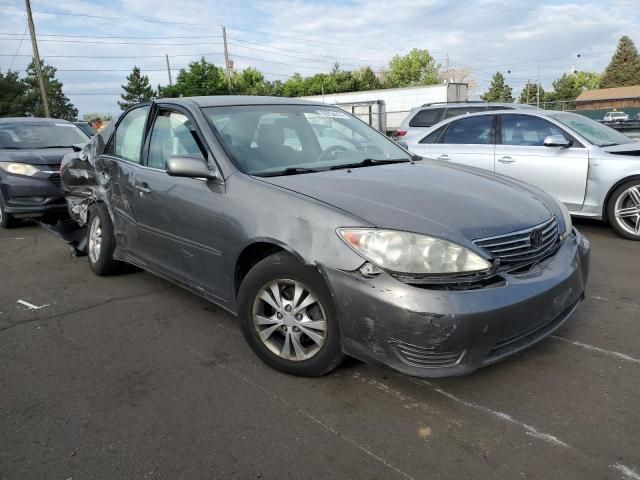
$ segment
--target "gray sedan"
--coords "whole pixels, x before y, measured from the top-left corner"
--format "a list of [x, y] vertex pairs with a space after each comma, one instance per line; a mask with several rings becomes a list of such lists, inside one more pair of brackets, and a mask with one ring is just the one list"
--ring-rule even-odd
[[443, 161], [466, 164], [519, 179], [540, 187], [562, 201], [574, 216], [587, 217], [608, 221], [622, 237], [640, 241], [640, 143], [604, 125], [574, 113], [536, 110], [502, 111], [475, 114], [442, 122], [434, 126], [420, 137], [408, 142], [401, 142], [414, 153]]
[[[113, 274], [123, 261], [134, 264], [178, 284], [238, 315], [245, 338], [259, 357], [273, 367], [292, 374], [318, 376], [333, 370], [345, 354], [422, 377], [463, 374], [522, 350], [550, 334], [571, 316], [583, 297], [588, 273], [589, 243], [574, 227], [565, 207], [540, 189], [475, 169], [417, 158], [356, 118], [335, 107], [289, 99], [261, 97], [206, 97], [161, 100], [132, 108], [95, 137], [87, 149], [65, 160], [61, 177], [76, 231], [64, 232], [79, 251], [87, 251], [90, 268], [99, 275]], [[326, 128], [341, 133], [334, 136], [317, 137]]]

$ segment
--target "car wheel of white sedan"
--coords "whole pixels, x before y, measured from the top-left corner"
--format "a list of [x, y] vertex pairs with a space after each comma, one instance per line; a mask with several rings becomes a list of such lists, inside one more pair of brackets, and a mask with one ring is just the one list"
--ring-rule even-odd
[[287, 253], [276, 253], [257, 263], [243, 280], [238, 296], [240, 319], [244, 336], [255, 353], [266, 363], [274, 368], [290, 374], [313, 377], [323, 375], [334, 369], [342, 359], [339, 327], [330, 293], [322, 277], [316, 269], [306, 266]]
[[633, 180], [618, 187], [611, 195], [608, 206], [608, 218], [616, 232], [627, 239], [636, 240], [640, 240], [640, 180]]

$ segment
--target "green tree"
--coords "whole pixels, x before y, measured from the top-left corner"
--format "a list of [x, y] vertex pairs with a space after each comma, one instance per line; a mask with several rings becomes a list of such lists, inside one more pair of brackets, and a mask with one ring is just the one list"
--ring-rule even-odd
[[9, 71], [5, 74], [0, 73], [0, 117], [24, 116], [26, 112], [25, 107], [25, 100], [26, 86], [23, 81], [19, 78], [18, 73]]
[[403, 56], [397, 55], [393, 57], [389, 63], [389, 69], [385, 76], [385, 87], [402, 87], [439, 84], [439, 70], [440, 66], [426, 49], [418, 49], [414, 48], [407, 54]]
[[601, 80], [601, 75], [593, 72], [578, 71], [570, 74], [564, 74], [558, 79], [553, 82], [553, 92], [547, 93], [546, 101], [567, 101], [574, 100], [579, 96], [582, 91], [598, 88]]
[[131, 74], [127, 78], [127, 84], [122, 86], [124, 93], [121, 94], [122, 101], [117, 102], [121, 109], [125, 110], [138, 103], [144, 102], [152, 99], [157, 95], [150, 85], [149, 80], [147, 75], [142, 75], [139, 67], [134, 66]]
[[[73, 121], [77, 119], [78, 111], [62, 91], [63, 85], [56, 77], [56, 73], [57, 69], [42, 62], [41, 68], [45, 86], [48, 101], [50, 116], [53, 118], [58, 118]], [[24, 83], [26, 88], [25, 95], [25, 111], [31, 115], [40, 117], [44, 116], [44, 109], [39, 87], [39, 84], [33, 59], [27, 68], [27, 75], [24, 79]]]
[[373, 90], [382, 88], [380, 81], [371, 68], [367, 66], [360, 69], [353, 73], [356, 78], [357, 86], [358, 86], [357, 90]]
[[270, 93], [268, 83], [261, 72], [254, 68], [248, 68], [238, 72], [233, 72], [232, 81], [233, 93], [240, 95], [267, 95]]
[[627, 35], [620, 38], [617, 49], [613, 56], [602, 77], [600, 84], [600, 88], [609, 88], [636, 85], [640, 84], [640, 56], [632, 40]]
[[162, 87], [159, 96], [167, 98], [172, 98], [184, 96], [202, 96], [226, 94], [228, 91], [227, 82], [222, 68], [206, 61], [203, 56], [199, 61], [190, 63], [187, 70], [181, 69], [177, 76], [176, 81], [172, 86]]
[[513, 102], [512, 89], [510, 86], [505, 83], [505, 79], [502, 73], [498, 71], [493, 77], [488, 91], [481, 96], [481, 100], [488, 102]]
[[527, 82], [520, 95], [518, 101], [522, 104], [536, 104], [538, 101], [538, 92], [539, 90], [540, 97], [539, 102], [545, 101], [544, 100], [545, 91], [540, 84], [538, 91], [538, 83]]
[[296, 72], [288, 79], [284, 83], [282, 89], [282, 95], [286, 97], [296, 97], [305, 95], [304, 88], [304, 79], [301, 74]]

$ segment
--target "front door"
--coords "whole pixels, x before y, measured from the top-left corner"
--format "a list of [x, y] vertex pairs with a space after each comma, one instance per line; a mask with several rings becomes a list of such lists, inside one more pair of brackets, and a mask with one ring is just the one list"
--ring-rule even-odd
[[525, 181], [541, 188], [561, 201], [572, 211], [579, 211], [583, 204], [586, 188], [588, 168], [588, 150], [575, 142], [570, 148], [544, 146], [544, 140], [547, 136], [556, 135], [568, 136], [561, 128], [546, 120], [531, 114], [500, 114], [499, 133], [496, 148], [495, 171]]
[[149, 134], [145, 164], [137, 174], [135, 208], [139, 239], [142, 247], [138, 253], [149, 266], [158, 271], [188, 284], [194, 288], [224, 300], [224, 291], [225, 280], [222, 275], [222, 263], [224, 207], [224, 185], [198, 178], [182, 178], [169, 176], [165, 171], [166, 161], [173, 155], [189, 155], [198, 157], [205, 163], [211, 156], [193, 122], [184, 112], [160, 107]]

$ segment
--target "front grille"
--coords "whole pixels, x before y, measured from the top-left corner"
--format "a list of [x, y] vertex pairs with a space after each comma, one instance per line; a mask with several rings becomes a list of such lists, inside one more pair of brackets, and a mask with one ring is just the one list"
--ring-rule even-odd
[[49, 181], [50, 181], [55, 185], [59, 187], [61, 184], [61, 179], [60, 174], [55, 173], [57, 174], [53, 174], [49, 177]]
[[423, 347], [400, 341], [396, 339], [389, 340], [395, 354], [400, 360], [408, 365], [425, 368], [433, 368], [454, 366], [459, 362], [465, 351], [460, 351], [454, 352], [437, 350], [432, 347]]
[[499, 261], [499, 266], [504, 270], [518, 269], [525, 265], [535, 264], [553, 254], [559, 248], [560, 242], [559, 228], [556, 218], [552, 217], [548, 221], [530, 228], [497, 236], [474, 240], [475, 244]]

